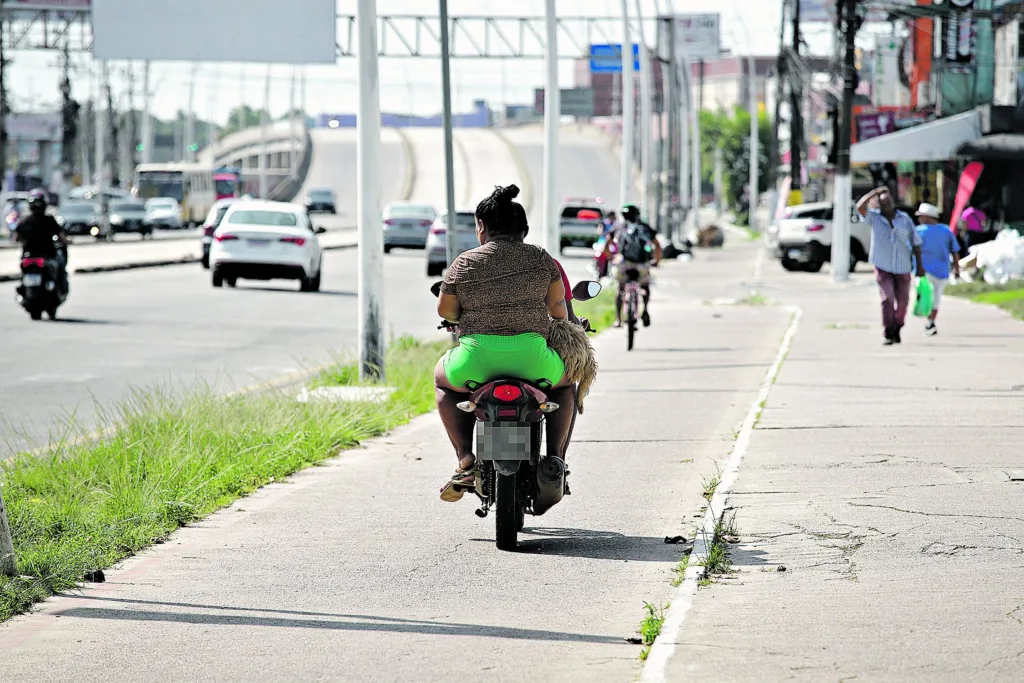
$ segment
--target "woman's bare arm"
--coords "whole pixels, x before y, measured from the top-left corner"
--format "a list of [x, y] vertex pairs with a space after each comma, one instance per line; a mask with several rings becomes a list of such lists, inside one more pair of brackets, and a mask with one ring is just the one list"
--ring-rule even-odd
[[450, 322], [458, 322], [462, 311], [456, 295], [441, 293], [438, 298], [437, 311], [440, 317]]
[[548, 313], [551, 318], [564, 320], [568, 318], [568, 314], [565, 299], [565, 290], [560, 277], [550, 285], [547, 297], [547, 302]]

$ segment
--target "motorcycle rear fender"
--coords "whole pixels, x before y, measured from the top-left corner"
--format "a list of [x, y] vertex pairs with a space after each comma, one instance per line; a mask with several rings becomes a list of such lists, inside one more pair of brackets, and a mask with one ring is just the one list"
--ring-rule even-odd
[[498, 474], [508, 476], [515, 475], [518, 471], [522, 462], [521, 460], [493, 460], [493, 465]]

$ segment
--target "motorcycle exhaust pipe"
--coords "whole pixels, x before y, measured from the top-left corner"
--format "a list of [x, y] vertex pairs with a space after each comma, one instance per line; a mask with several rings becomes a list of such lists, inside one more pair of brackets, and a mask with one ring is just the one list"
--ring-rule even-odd
[[541, 515], [556, 504], [563, 498], [565, 490], [565, 464], [560, 458], [544, 457], [539, 461], [537, 469], [537, 490], [534, 501], [533, 510], [535, 515]]

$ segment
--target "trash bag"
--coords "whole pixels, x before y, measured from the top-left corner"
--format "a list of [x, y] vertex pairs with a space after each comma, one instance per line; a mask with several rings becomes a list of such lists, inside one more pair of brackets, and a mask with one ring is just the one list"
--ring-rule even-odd
[[926, 317], [931, 314], [933, 307], [933, 296], [934, 294], [932, 285], [925, 276], [917, 279], [917, 284], [915, 292], [915, 299], [913, 311], [913, 316]]
[[997, 236], [995, 240], [971, 247], [970, 252], [977, 255], [976, 266], [982, 270], [985, 282], [991, 285], [1007, 285], [1011, 280], [1024, 278], [1024, 237], [1012, 230], [1003, 230]]

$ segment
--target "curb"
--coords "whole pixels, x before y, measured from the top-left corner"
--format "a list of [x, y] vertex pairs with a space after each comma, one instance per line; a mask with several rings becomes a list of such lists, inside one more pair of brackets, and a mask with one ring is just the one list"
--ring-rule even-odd
[[398, 127], [392, 128], [399, 137], [404, 152], [405, 160], [405, 177], [403, 189], [401, 195], [402, 200], [406, 201], [410, 200], [414, 192], [417, 181], [417, 170], [415, 150], [405, 130]]
[[531, 177], [521, 153], [518, 148], [507, 136], [503, 131], [497, 128], [490, 128], [489, 130], [502, 141], [508, 150], [520, 176], [522, 194], [524, 198], [523, 204], [528, 216], [532, 213], [534, 202], [534, 196]]
[[762, 380], [759, 392], [752, 402], [722, 473], [722, 477], [708, 505], [702, 527], [696, 535], [683, 581], [670, 597], [671, 606], [667, 612], [662, 631], [651, 646], [645, 665], [640, 677], [640, 683], [664, 683], [666, 666], [674, 653], [682, 625], [696, 593], [700, 580], [706, 576], [705, 566], [716, 529], [724, 516], [730, 492], [737, 478], [740, 464], [747, 451], [752, 433], [763, 412], [766, 401], [787, 357], [803, 314], [800, 307], [786, 307], [791, 313], [790, 321], [779, 347], [774, 361]]

